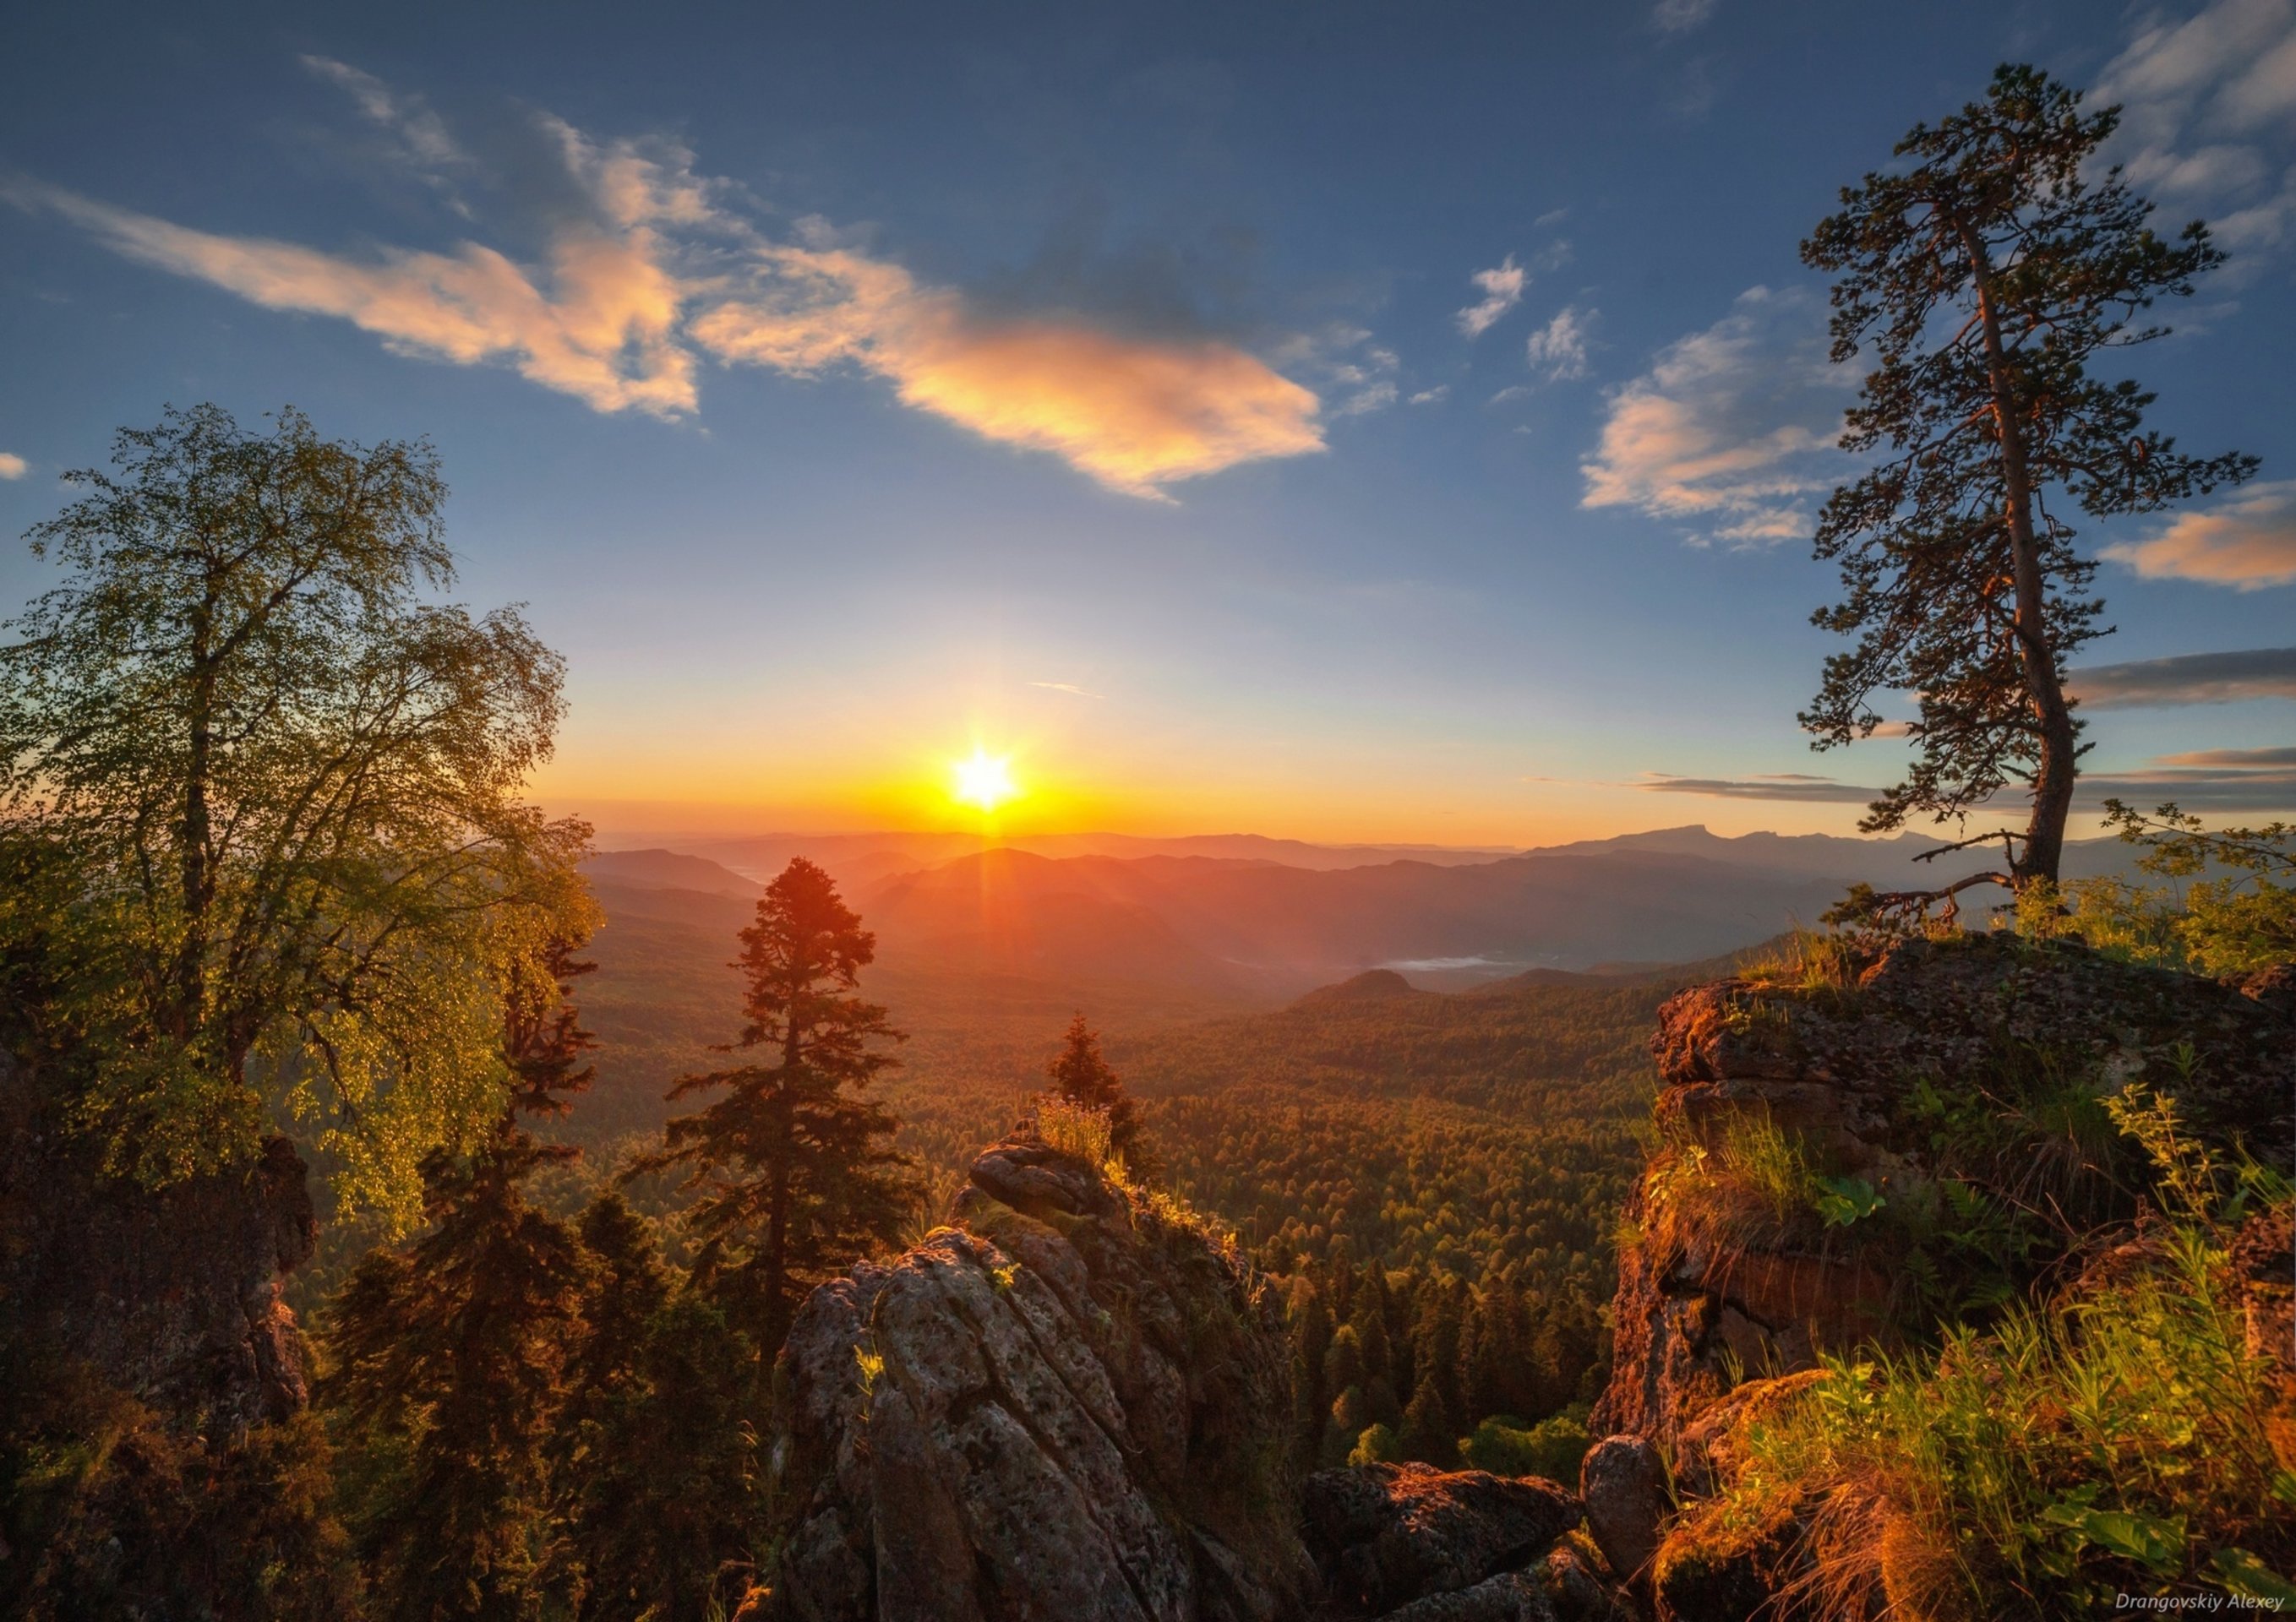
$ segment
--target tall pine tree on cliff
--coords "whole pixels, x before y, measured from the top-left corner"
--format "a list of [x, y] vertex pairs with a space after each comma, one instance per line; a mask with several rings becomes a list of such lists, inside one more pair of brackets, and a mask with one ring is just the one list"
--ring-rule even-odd
[[771, 1359], [805, 1293], [877, 1246], [893, 1241], [915, 1203], [908, 1159], [887, 1145], [898, 1123], [865, 1089], [896, 1060], [880, 1045], [906, 1039], [888, 1023], [886, 1010], [855, 995], [859, 971], [873, 960], [874, 940], [820, 867], [800, 857], [792, 860], [759, 900], [755, 921], [741, 933], [746, 1025], [731, 1052], [755, 1056], [751, 1062], [679, 1079], [668, 1096], [720, 1092], [703, 1110], [668, 1122], [663, 1149], [638, 1163], [635, 1172], [684, 1166], [697, 1195], [685, 1219], [700, 1241], [693, 1269], [698, 1282]]
[[593, 1044], [566, 998], [567, 981], [592, 969], [561, 942], [548, 951], [549, 981], [509, 1002], [503, 1044], [511, 1092], [491, 1135], [466, 1159], [436, 1152], [423, 1165], [428, 1232], [407, 1250], [377, 1249], [362, 1261], [332, 1306], [330, 1343], [338, 1366], [323, 1395], [346, 1410], [372, 1458], [404, 1457], [403, 1470], [384, 1471], [358, 1512], [366, 1557], [382, 1582], [382, 1613], [390, 1617], [510, 1618], [529, 1615], [533, 1586], [549, 1552], [549, 1503], [543, 1442], [559, 1404], [562, 1369], [578, 1330], [587, 1266], [573, 1229], [527, 1203], [521, 1184], [537, 1167], [570, 1159], [578, 1150], [537, 1141], [521, 1118], [559, 1116], [591, 1076], [580, 1055]]
[[1861, 829], [1886, 832], [1918, 812], [1957, 821], [2014, 783], [2030, 791], [2026, 827], [1989, 831], [1948, 848], [2001, 841], [2008, 871], [1972, 876], [1939, 890], [1858, 898], [1857, 911], [1916, 912], [1973, 883], [2055, 883], [2081, 748], [2066, 680], [2067, 656], [2097, 635], [2102, 603], [2087, 595], [2096, 565], [2075, 548], [2071, 509], [2098, 519], [2146, 512], [2249, 477], [2256, 460], [2238, 454], [2195, 459], [2142, 421], [2154, 397], [2130, 380], [2100, 381], [2088, 368], [2102, 355], [2162, 335], [2166, 328], [2136, 324], [2157, 298], [2183, 295], [2223, 258], [2199, 221], [2164, 241], [2116, 167], [2096, 175], [2093, 159], [2118, 126], [2118, 109], [2084, 113], [2079, 94], [2030, 67], [2003, 66], [1984, 98], [1898, 142], [1899, 169], [1866, 175], [1800, 248], [1807, 264], [1834, 274], [1832, 358], [1839, 365], [1869, 349], [1875, 362], [1846, 419], [1843, 449], [1878, 455], [1870, 471], [1832, 494], [1814, 537], [1817, 557], [1840, 563], [1845, 596], [1813, 621], [1857, 642], [1827, 660], [1821, 691], [1800, 719], [1822, 750], [1871, 736], [1881, 721], [1872, 698], [1891, 689], [1918, 695], [1908, 776], [1874, 802]]

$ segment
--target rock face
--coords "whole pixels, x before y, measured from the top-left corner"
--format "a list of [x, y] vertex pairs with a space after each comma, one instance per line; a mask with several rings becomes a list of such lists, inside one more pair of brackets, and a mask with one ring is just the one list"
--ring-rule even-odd
[[[1719, 1544], [1668, 1526], [1663, 1460], [1685, 1504], [1735, 1478], [1747, 1429], [1811, 1383], [1821, 1351], [1896, 1339], [1899, 1323], [1930, 1308], [1909, 1283], [1917, 1225], [1892, 1226], [1901, 1212], [1944, 1213], [1981, 1183], [2048, 1209], [2062, 1197], [2072, 1229], [2120, 1221], [2134, 1211], [2093, 1162], [2120, 1140], [2099, 1100], [2133, 1080], [2175, 1097], [2185, 1127], [2220, 1145], [2237, 1138], [2268, 1164], [2290, 1164], [2296, 1088], [2296, 997], [2283, 971], [2230, 984], [2119, 963], [2076, 946], [1983, 936], [1906, 942], [1844, 972], [1717, 982], [1684, 992], [1663, 1007], [1652, 1044], [1660, 1073], [1660, 1145], [1629, 1200], [1613, 1319], [1614, 1374], [1590, 1421], [1611, 1437], [1589, 1454], [1581, 1482], [1590, 1526], [1613, 1567], [1644, 1581], [1657, 1617], [1693, 1622], [1772, 1615], [1799, 1560], [1794, 1505], [1781, 1495], [1763, 1525], [1739, 1525]], [[2281, 1345], [2294, 1334], [2286, 1232], [2252, 1225], [2234, 1249], [2253, 1344]], [[2089, 1266], [2142, 1266], [2147, 1246], [2133, 1241]], [[2028, 1253], [2010, 1249], [2000, 1282], [2022, 1290]]]
[[771, 1489], [781, 1554], [767, 1614], [811, 1622], [1264, 1622], [1297, 1614], [1314, 1577], [1295, 1528], [1284, 1431], [1291, 1408], [1288, 1359], [1273, 1292], [1192, 1224], [1030, 1136], [1014, 1135], [982, 1154], [946, 1226], [888, 1266], [865, 1265], [814, 1293], [797, 1317], [778, 1367]]
[[777, 1557], [753, 1611], [788, 1622], [1302, 1622], [1307, 1617], [1378, 1617], [1401, 1622], [1626, 1622], [1621, 1592], [1579, 1527], [1579, 1501], [1555, 1483], [1383, 1464], [1323, 1472], [1302, 1484], [1290, 1470], [1291, 1363], [1273, 1293], [1222, 1243], [1166, 1200], [1110, 1184], [1098, 1170], [1044, 1143], [1026, 1125], [979, 1157], [945, 1226], [889, 1265], [865, 1265], [815, 1291], [798, 1315], [777, 1367], [770, 1488]]
[[0, 1053], [0, 1344], [22, 1357], [69, 1358], [162, 1413], [220, 1436], [299, 1410], [308, 1399], [302, 1341], [280, 1291], [280, 1277], [311, 1257], [316, 1231], [302, 1161], [284, 1138], [266, 1140], [251, 1167], [153, 1192], [102, 1175], [85, 1148], [57, 1130], [13, 1061]]
[[[1924, 1177], [1923, 1134], [1906, 1126], [1907, 1095], [1925, 1079], [1949, 1090], [1990, 1085], [2010, 1063], [2046, 1065], [2106, 1088], [2138, 1077], [2177, 1096], [2186, 1123], [2220, 1142], [2240, 1135], [2263, 1158], [2287, 1162], [2296, 1093], [2296, 1025], [2277, 980], [2265, 977], [2244, 987], [2117, 963], [2074, 946], [1980, 936], [1902, 943], [1865, 969], [1853, 987], [1780, 987], [1733, 979], [1686, 990], [1663, 1007], [1652, 1044], [1662, 1082], [1656, 1115], [1671, 1143], [1711, 1144], [1734, 1121], [1757, 1118], [1799, 1140], [1829, 1171], [1888, 1195]], [[1733, 1382], [1732, 1372], [1784, 1373], [1814, 1366], [1818, 1349], [1887, 1335], [1897, 1277], [1824, 1232], [1726, 1243], [1687, 1213], [1672, 1159], [1662, 1154], [1629, 1199], [1627, 1217], [1642, 1237], [1621, 1256], [1613, 1377], [1591, 1421], [1596, 1429], [1669, 1440]]]

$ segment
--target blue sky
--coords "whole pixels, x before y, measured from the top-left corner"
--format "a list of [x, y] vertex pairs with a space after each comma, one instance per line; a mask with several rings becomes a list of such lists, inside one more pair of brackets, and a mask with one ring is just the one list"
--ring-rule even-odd
[[[947, 819], [931, 788], [974, 742], [1012, 752], [1048, 819], [1130, 830], [1523, 843], [1671, 823], [1845, 831], [1902, 745], [1812, 756], [1793, 725], [1830, 642], [1806, 622], [1833, 581], [1808, 554], [1808, 519], [1848, 463], [1825, 443], [1855, 375], [1823, 365], [1823, 284], [1799, 266], [1795, 244], [1908, 126], [1977, 95], [1997, 61], [2026, 59], [2128, 102], [2121, 157], [2170, 217], [2214, 219], [2234, 259], [2132, 364], [2185, 446], [2258, 453], [2259, 483], [2185, 513], [2094, 532], [2113, 624], [2092, 664], [2248, 655], [2117, 673], [2095, 689], [2090, 768], [2120, 780], [2183, 768], [2188, 804], [2292, 801], [2296, 643], [2296, 0], [2123, 10], [2094, 4], [1663, 4], [1625, 5], [233, 7], [226, 21], [163, 7], [50, 7], [15, 20], [0, 79], [0, 527], [18, 533], [59, 504], [56, 471], [101, 459], [111, 429], [202, 398], [251, 418], [290, 401], [339, 437], [430, 436], [446, 461], [465, 598], [518, 601], [571, 662], [573, 709], [542, 791], [612, 826], [842, 826]], [[45, 584], [20, 547], [0, 559], [0, 603]]]

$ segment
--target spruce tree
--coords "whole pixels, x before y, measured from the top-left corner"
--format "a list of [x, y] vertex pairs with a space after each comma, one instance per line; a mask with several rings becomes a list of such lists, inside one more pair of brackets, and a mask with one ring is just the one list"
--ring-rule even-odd
[[1046, 1067], [1053, 1095], [1067, 1102], [1104, 1113], [1110, 1128], [1111, 1149], [1128, 1174], [1136, 1179], [1153, 1176], [1153, 1160], [1142, 1140], [1136, 1106], [1100, 1051], [1098, 1036], [1078, 1011], [1065, 1033], [1062, 1050]]
[[793, 859], [759, 900], [755, 921], [741, 932], [746, 1026], [730, 1051], [754, 1057], [750, 1062], [678, 1079], [668, 1095], [674, 1099], [708, 1091], [722, 1094], [700, 1112], [668, 1122], [662, 1150], [638, 1161], [627, 1175], [683, 1166], [697, 1195], [685, 1219], [698, 1240], [695, 1280], [768, 1361], [777, 1351], [804, 1294], [877, 1246], [895, 1241], [916, 1200], [908, 1158], [888, 1146], [898, 1123], [865, 1089], [896, 1061], [879, 1045], [906, 1039], [888, 1021], [886, 1010], [855, 995], [859, 972], [873, 960], [874, 942], [822, 868], [801, 857]]
[[591, 1043], [565, 997], [567, 980], [589, 970], [562, 942], [549, 951], [550, 987], [512, 1000], [503, 1039], [511, 1086], [506, 1103], [489, 1137], [466, 1159], [436, 1151], [422, 1166], [428, 1231], [407, 1249], [378, 1249], [363, 1260], [331, 1306], [330, 1343], [337, 1365], [321, 1395], [345, 1411], [369, 1458], [385, 1461], [358, 1517], [385, 1616], [410, 1618], [515, 1618], [529, 1614], [548, 1556], [551, 1532], [544, 1443], [560, 1404], [562, 1371], [578, 1327], [585, 1274], [583, 1249], [570, 1227], [527, 1203], [521, 1184], [535, 1169], [578, 1152], [536, 1139], [521, 1118], [558, 1116], [590, 1077], [579, 1057]]

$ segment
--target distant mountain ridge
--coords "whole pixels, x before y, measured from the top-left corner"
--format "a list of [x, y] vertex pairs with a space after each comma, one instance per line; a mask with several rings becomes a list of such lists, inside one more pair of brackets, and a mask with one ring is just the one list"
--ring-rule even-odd
[[[1053, 854], [957, 835], [782, 836], [600, 854], [585, 865], [616, 914], [729, 917], [742, 913], [776, 865], [800, 853], [827, 866], [879, 938], [881, 964], [904, 974], [1158, 987], [1178, 995], [1283, 999], [1375, 970], [1402, 971], [1420, 989], [1457, 990], [1500, 980], [1532, 984], [1553, 975], [1625, 984], [1675, 964], [1715, 958], [1817, 919], [1855, 882], [1909, 889], [1986, 866], [1988, 852], [1956, 852], [1930, 868], [1913, 859], [1940, 842], [1913, 832], [1885, 840], [1766, 833], [1726, 837], [1695, 824], [1503, 855], [1451, 850], [1437, 861], [1399, 847], [1321, 847], [1248, 835], [1162, 841], [1092, 834], [1036, 841], [1061, 851], [1101, 841], [1133, 854]], [[2070, 845], [2068, 876], [2126, 870], [2133, 852], [2117, 840]]]

